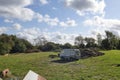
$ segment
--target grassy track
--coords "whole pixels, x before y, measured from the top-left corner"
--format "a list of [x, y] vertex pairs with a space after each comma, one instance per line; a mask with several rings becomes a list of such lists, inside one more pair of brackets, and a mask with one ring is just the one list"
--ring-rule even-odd
[[110, 51], [102, 51], [106, 54], [104, 56], [94, 57], [86, 59], [81, 59], [77, 61], [65, 63], [60, 63], [55, 61], [60, 59], [58, 58], [56, 58], [52, 59], [48, 57], [51, 54], [55, 54], [57, 53], [49, 52], [44, 52], [28, 54], [8, 55], [10, 56], [0, 56], [0, 70], [2, 70], [6, 68], [9, 68], [12, 72], [15, 75], [20, 77], [24, 77], [25, 74], [30, 70], [32, 70], [39, 74], [43, 76], [48, 80], [120, 80], [120, 67], [115, 66], [118, 64], [120, 64], [120, 51], [116, 50], [112, 50]]

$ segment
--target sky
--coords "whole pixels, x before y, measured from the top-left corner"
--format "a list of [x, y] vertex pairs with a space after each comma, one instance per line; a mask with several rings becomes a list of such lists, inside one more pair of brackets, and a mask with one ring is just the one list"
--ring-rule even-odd
[[105, 34], [105, 30], [107, 30], [113, 32], [115, 35], [120, 36], [120, 17], [119, 13], [120, 13], [119, 7], [120, 3], [120, 0], [0, 0], [0, 34], [4, 33], [12, 35], [10, 34], [13, 34], [17, 36], [17, 37], [26, 39], [32, 43], [33, 44], [36, 38], [40, 37], [44, 37], [49, 41], [62, 44], [67, 43], [69, 43], [74, 44], [74, 40], [76, 36], [81, 35], [84, 37], [91, 37], [96, 38], [97, 33], [98, 34], [101, 34], [103, 37]]

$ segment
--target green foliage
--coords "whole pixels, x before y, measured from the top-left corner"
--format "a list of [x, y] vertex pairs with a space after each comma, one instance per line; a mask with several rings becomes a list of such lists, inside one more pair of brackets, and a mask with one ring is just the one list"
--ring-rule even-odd
[[[90, 37], [88, 37], [84, 38], [80, 35], [76, 37], [75, 40], [75, 45], [79, 47], [80, 48], [92, 48], [90, 47], [94, 48], [97, 47], [97, 44], [95, 44], [95, 39]], [[86, 45], [85, 46], [85, 44], [86, 44]]]
[[0, 42], [0, 54], [2, 55], [6, 54], [10, 52], [11, 46], [6, 43], [4, 43]]
[[32, 49], [34, 48], [32, 44], [26, 40], [24, 39], [20, 39], [22, 43], [26, 46], [27, 50]]
[[84, 42], [85, 42], [84, 38], [80, 35], [76, 37], [75, 40], [75, 45], [79, 47], [80, 48], [84, 48], [85, 46]]
[[86, 46], [86, 48], [94, 48], [98, 47], [97, 44], [93, 43], [87, 43]]
[[60, 51], [62, 49], [66, 49], [73, 48], [73, 46], [71, 44], [67, 43], [63, 44], [65, 45], [59, 44], [58, 44], [51, 42], [46, 43], [45, 45], [37, 47], [42, 51]]
[[12, 53], [21, 53], [26, 51], [26, 46], [21, 40], [17, 40], [15, 43], [15, 44], [12, 49], [11, 52]]
[[106, 35], [106, 38], [104, 39], [102, 39], [102, 37], [99, 33], [97, 36], [97, 41], [93, 38], [92, 37], [88, 37], [84, 38], [80, 35], [75, 38], [75, 46], [78, 48], [99, 48], [108, 50], [115, 49], [120, 49], [120, 38], [112, 33], [113, 32], [107, 31], [105, 31]]
[[9, 53], [12, 48], [14, 44], [13, 40], [12, 42], [12, 37], [5, 34], [2, 34], [0, 37], [0, 54], [5, 54]]
[[109, 44], [108, 39], [104, 39], [101, 44], [102, 48], [105, 49], [109, 50], [110, 48], [110, 42]]
[[102, 48], [105, 49], [111, 50], [112, 49], [117, 49], [117, 48], [119, 41], [117, 37], [116, 38], [116, 34], [115, 36], [112, 32], [106, 31], [106, 37], [107, 38], [103, 39], [102, 44]]
[[97, 36], [97, 42], [94, 38], [90, 37], [86, 37], [84, 38], [80, 35], [75, 38], [75, 45], [71, 45], [70, 43], [62, 44], [64, 45], [60, 44], [57, 44], [53, 42], [48, 42], [43, 36], [39, 36], [39, 37], [35, 39], [34, 44], [37, 44], [34, 46], [29, 42], [27, 40], [18, 38], [14, 35], [1, 34], [0, 37], [0, 54], [13, 53], [19, 53], [28, 52], [41, 51], [39, 50], [44, 51], [60, 51], [61, 49], [76, 48], [99, 48], [108, 50], [115, 49], [120, 49], [120, 39], [115, 35], [111, 32], [109, 31], [105, 31], [106, 35], [106, 38], [102, 40], [101, 36], [99, 33]]
[[55, 43], [51, 42], [46, 43], [45, 45], [41, 46], [40, 47], [41, 50], [44, 51], [54, 51], [56, 48], [57, 47]]
[[72, 48], [72, 45], [68, 43], [65, 43], [62, 47], [62, 49], [68, 49]]
[[120, 39], [118, 42], [117, 49], [120, 49]]
[[4, 54], [13, 53], [19, 53], [17, 52], [21, 53], [19, 52], [25, 52], [27, 48], [28, 49], [32, 49], [33, 46], [27, 41], [26, 40], [17, 38], [15, 35], [13, 35], [1, 34], [0, 37], [0, 54]]

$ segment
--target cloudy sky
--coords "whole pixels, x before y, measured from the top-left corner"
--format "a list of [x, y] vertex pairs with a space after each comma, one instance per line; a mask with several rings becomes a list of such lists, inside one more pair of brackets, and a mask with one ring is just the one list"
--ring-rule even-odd
[[120, 3], [120, 0], [0, 0], [0, 34], [5, 33], [10, 34], [14, 34], [18, 36], [19, 37], [24, 38], [28, 40], [33, 43], [34, 39], [35, 39], [40, 36], [44, 36], [48, 41], [51, 41], [59, 43], [64, 43], [68, 42], [73, 44], [74, 42], [74, 38], [79, 35], [85, 36], [88, 37], [94, 37], [99, 33], [102, 35], [106, 34], [103, 32], [106, 30], [107, 30], [111, 31], [117, 35], [119, 36], [120, 34], [119, 29], [120, 31], [120, 17], [119, 13], [120, 13], [119, 7]]

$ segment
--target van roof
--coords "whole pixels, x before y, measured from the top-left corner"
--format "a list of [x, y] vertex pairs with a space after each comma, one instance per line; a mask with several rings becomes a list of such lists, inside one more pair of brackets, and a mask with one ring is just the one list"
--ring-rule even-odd
[[80, 50], [78, 49], [62, 49], [65, 50]]

